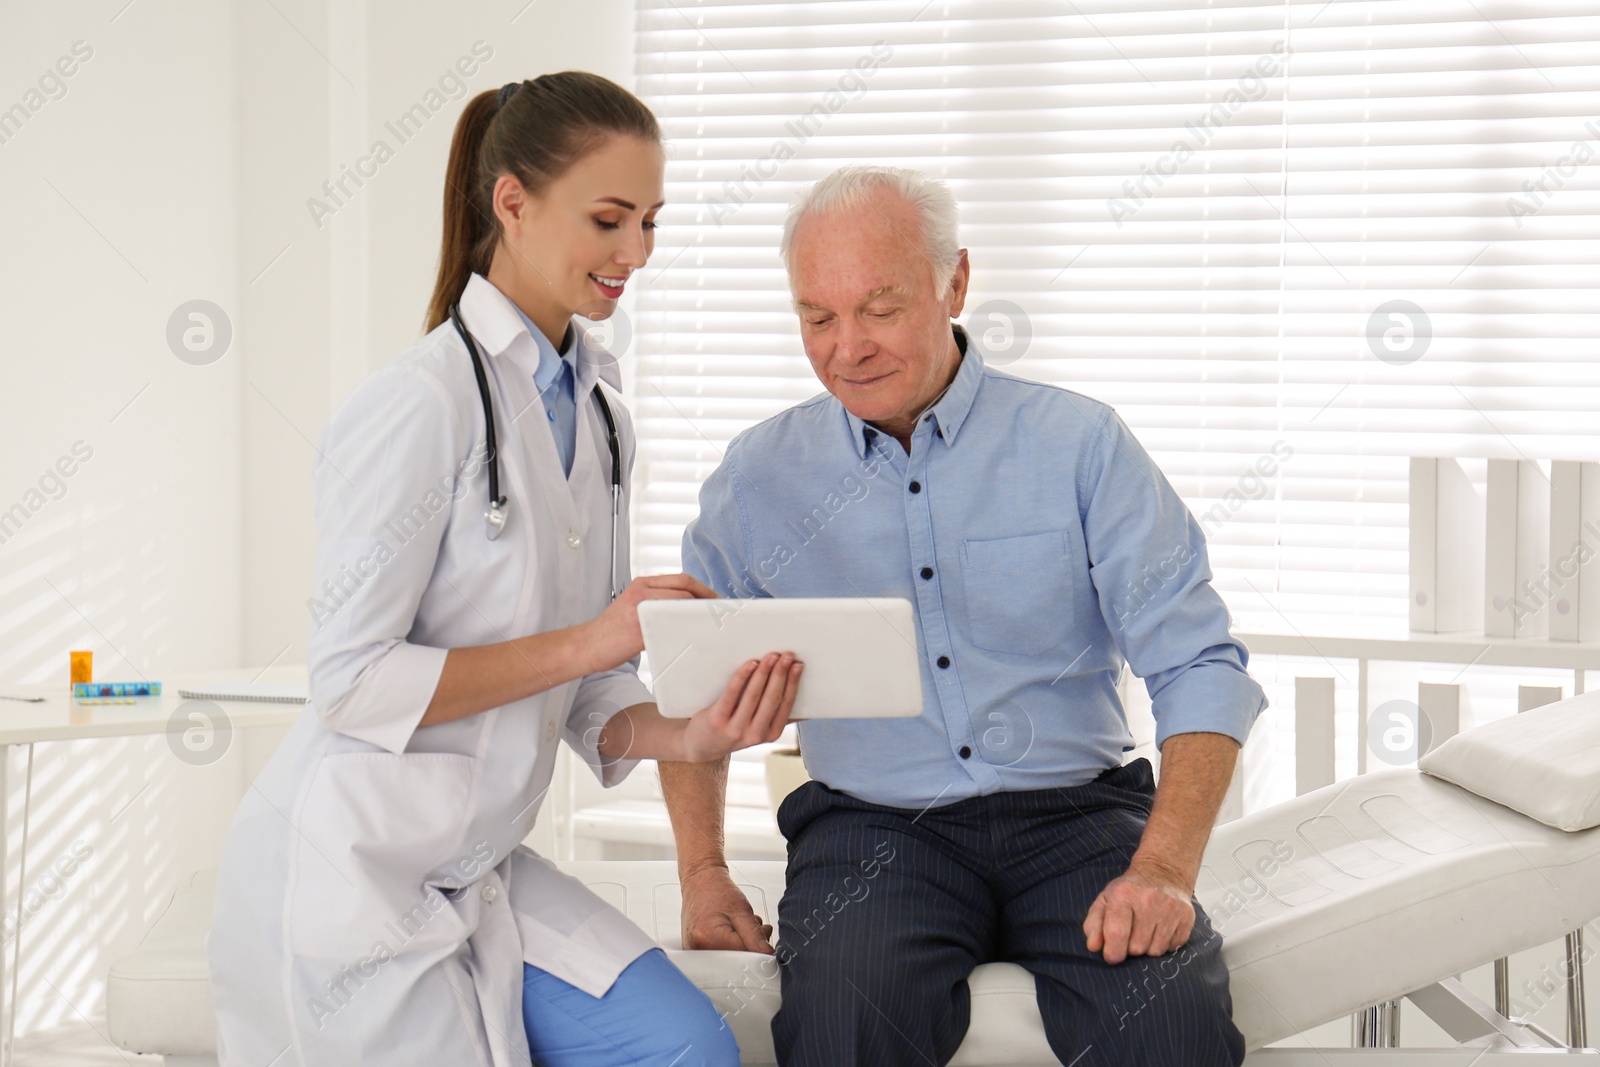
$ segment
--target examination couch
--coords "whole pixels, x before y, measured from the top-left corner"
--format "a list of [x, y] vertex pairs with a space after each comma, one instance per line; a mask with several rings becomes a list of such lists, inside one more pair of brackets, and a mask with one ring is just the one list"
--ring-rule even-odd
[[[1467, 969], [1556, 940], [1600, 916], [1600, 694], [1594, 692], [1467, 731], [1422, 757], [1420, 767], [1362, 774], [1216, 828], [1209, 844], [1197, 896], [1223, 935], [1236, 1022], [1250, 1049], [1246, 1067], [1500, 1066], [1555, 1054], [1565, 1063], [1600, 1063], [1600, 1053], [1560, 1049], [1553, 1034], [1494, 1012], [1455, 977]], [[210, 922], [214, 873], [201, 871], [184, 882], [139, 949], [113, 966], [108, 979], [108, 1030], [115, 1043], [128, 1051], [163, 1054], [169, 1067], [214, 1065], [214, 1033], [202, 941]], [[737, 1035], [745, 1064], [773, 1063], [769, 1022], [779, 1003], [779, 981], [770, 957], [740, 952], [679, 951], [680, 893], [672, 862], [586, 861], [562, 865], [654, 935], [688, 976], [710, 996]], [[971, 975], [972, 1025], [951, 1067], [1054, 1065], [1036, 1005], [1032, 975], [1012, 963], [989, 963]], [[1407, 996], [1458, 1044], [1452, 1048], [1310, 1048], [1283, 1041], [1312, 1027]], [[760, 915], [775, 916], [784, 885], [781, 862], [734, 863], [734, 874]]]

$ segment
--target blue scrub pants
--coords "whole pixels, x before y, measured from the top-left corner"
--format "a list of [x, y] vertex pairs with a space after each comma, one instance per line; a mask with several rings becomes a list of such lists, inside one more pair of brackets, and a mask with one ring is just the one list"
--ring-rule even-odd
[[602, 997], [596, 998], [536, 967], [524, 964], [523, 1014], [532, 1060], [539, 1067], [739, 1067], [739, 1051], [734, 1036], [708, 998], [677, 969], [660, 949], [650, 950], [631, 963]]

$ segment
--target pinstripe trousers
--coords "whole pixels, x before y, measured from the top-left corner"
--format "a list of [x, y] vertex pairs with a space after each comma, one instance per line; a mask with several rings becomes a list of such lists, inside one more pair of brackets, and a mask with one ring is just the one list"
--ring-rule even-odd
[[967, 976], [980, 962], [1015, 961], [1034, 974], [1037, 999], [1050, 1046], [1062, 1063], [1078, 1067], [1238, 1067], [1244, 1056], [1243, 1038], [1234, 1025], [1220, 938], [1196, 902], [1196, 923], [1187, 945], [1160, 957], [1132, 957], [1114, 966], [1087, 949], [1081, 925], [1090, 905], [1109, 881], [1124, 873], [1142, 834], [1155, 792], [1150, 764], [1141, 758], [1081, 786], [978, 796], [920, 812], [872, 804], [810, 781], [782, 803], [777, 821], [788, 842], [787, 888], [778, 910], [782, 1005], [771, 1026], [781, 1067], [922, 1067], [947, 1064], [959, 1046], [971, 1021]]

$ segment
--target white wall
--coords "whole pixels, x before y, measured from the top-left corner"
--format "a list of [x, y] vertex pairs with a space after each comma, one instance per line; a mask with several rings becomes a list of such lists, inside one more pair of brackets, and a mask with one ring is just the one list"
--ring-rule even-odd
[[[235, 28], [233, 7], [147, 0], [117, 15], [121, 4], [12, 6], [0, 25], [0, 108], [18, 102], [77, 40], [82, 60], [59, 98], [43, 103], [0, 147], [0, 199], [5, 203], [0, 305], [9, 328], [0, 358], [0, 509], [22, 503], [0, 546], [0, 681], [66, 681], [68, 649], [92, 648], [99, 678], [171, 677], [172, 672], [238, 662], [243, 613], [241, 595], [239, 370], [236, 350], [205, 367], [180, 361], [167, 346], [166, 323], [176, 306], [195, 297], [234, 307], [238, 293], [237, 88], [233, 77]], [[208, 860], [228, 815], [214, 801], [221, 783], [236, 797], [243, 748], [202, 771], [174, 759], [161, 738], [38, 746], [27, 886], [36, 887], [45, 868], [75, 847], [86, 857], [23, 931], [21, 1030], [99, 1011], [101, 980], [111, 953], [137, 943], [157, 898], [182, 872]], [[10, 756], [8, 899], [15, 902], [24, 753]], [[87, 459], [53, 492], [31, 496], [44, 472], [78, 442]]]
[[0, 419], [0, 510], [24, 504], [43, 473], [80, 440], [93, 456], [19, 526], [0, 527], [0, 564], [0, 679], [66, 680], [68, 648], [93, 647], [100, 676], [116, 677], [237, 660], [241, 627], [240, 598], [238, 360], [226, 357], [206, 367], [183, 363], [167, 348], [166, 320], [176, 306], [194, 297], [232, 306], [237, 293], [236, 90], [231, 74], [234, 27], [231, 7], [150, 1], [110, 22], [110, 5], [26, 5], [9, 10], [0, 29], [0, 108], [16, 102], [76, 39], [93, 54], [66, 83], [67, 95], [44, 106], [0, 150], [0, 196], [5, 204], [0, 299], [7, 325], [3, 354], [4, 406]]
[[[0, 543], [0, 683], [65, 682], [68, 649], [93, 648], [97, 678], [170, 678], [189, 670], [304, 661], [313, 537], [309, 474], [314, 442], [333, 407], [364, 375], [417, 337], [436, 262], [443, 166], [460, 99], [451, 100], [319, 229], [305, 203], [359, 156], [477, 40], [494, 52], [466, 88], [474, 92], [549, 70], [581, 67], [632, 83], [632, 7], [628, 0], [513, 0], [450, 5], [321, 0], [197, 4], [168, 0], [107, 0], [79, 5], [10, 5], [0, 20], [0, 109], [34, 102], [24, 94], [79, 40], [93, 53], [0, 145], [0, 307], [9, 326], [0, 364], [0, 512], [22, 504]], [[273, 738], [240, 738], [219, 762], [195, 768], [173, 758], [162, 737], [38, 746], [27, 884], [73, 845], [91, 854], [23, 933], [19, 1033], [102, 1013], [105, 968], [140, 939], [180, 875], [213, 861], [234, 805]], [[234, 334], [227, 352], [206, 366], [180, 361], [166, 343], [167, 320], [179, 304], [200, 297], [221, 306]], [[24, 753], [10, 754], [8, 889], [15, 901]], [[78, 443], [91, 456], [58, 484], [42, 476]]]

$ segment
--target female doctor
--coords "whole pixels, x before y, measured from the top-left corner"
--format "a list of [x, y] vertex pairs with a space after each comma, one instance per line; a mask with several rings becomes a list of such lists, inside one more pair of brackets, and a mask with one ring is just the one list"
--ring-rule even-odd
[[519, 843], [529, 833], [551, 780], [558, 738], [564, 738], [607, 786], [624, 778], [639, 757], [702, 762], [778, 736], [793, 705], [801, 667], [786, 653], [745, 663], [715, 704], [687, 720], [662, 719], [636, 674], [640, 601], [714, 595], [685, 574], [628, 580], [627, 479], [635, 448], [614, 359], [571, 323], [574, 314], [604, 319], [653, 248], [654, 218], [662, 203], [664, 157], [654, 116], [627, 91], [595, 75], [567, 71], [477, 95], [458, 121], [446, 177], [443, 250], [425, 338], [362, 382], [324, 428], [313, 469], [318, 540], [308, 707], [239, 807], [225, 845], [208, 948], [222, 1067], [638, 1064], [737, 1065], [737, 1047], [713, 1006], [622, 913]]

